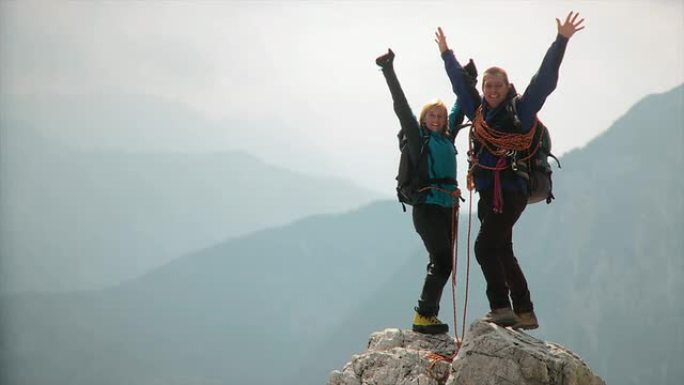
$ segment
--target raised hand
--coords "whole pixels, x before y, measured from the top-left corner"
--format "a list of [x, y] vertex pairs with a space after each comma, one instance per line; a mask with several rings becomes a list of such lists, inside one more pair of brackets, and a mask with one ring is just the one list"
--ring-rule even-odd
[[392, 66], [394, 57], [395, 56], [394, 52], [390, 49], [388, 49], [388, 52], [376, 58], [376, 64], [381, 67], [384, 68]]
[[438, 27], [438, 29], [435, 33], [436, 38], [435, 39], [436, 44], [437, 42], [441, 54], [449, 49], [447, 44], [446, 37], [441, 27]]
[[562, 25], [560, 19], [556, 18], [558, 31], [559, 34], [569, 39], [571, 37], [578, 31], [584, 29], [584, 26], [580, 25], [584, 22], [584, 17], [578, 21], [577, 20], [579, 13], [575, 13], [574, 14], [572, 10], [567, 16], [563, 24]]

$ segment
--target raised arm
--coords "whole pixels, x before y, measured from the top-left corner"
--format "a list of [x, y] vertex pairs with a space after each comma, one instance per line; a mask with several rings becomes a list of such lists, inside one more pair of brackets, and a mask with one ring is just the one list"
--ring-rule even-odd
[[448, 129], [452, 140], [455, 138], [459, 131], [463, 128], [462, 124], [464, 120], [464, 113], [458, 104], [458, 101], [455, 101], [449, 113], [448, 118]]
[[[459, 106], [467, 117], [472, 120], [474, 116], [476, 108], [480, 105], [481, 99], [476, 88], [476, 73], [473, 78], [468, 72], [457, 60], [452, 50], [448, 48], [446, 37], [440, 26], [435, 33], [435, 41], [439, 48], [442, 58], [444, 61], [446, 71], [452, 86], [453, 91], [457, 97]], [[473, 62], [471, 60], [469, 65]]]
[[401, 124], [401, 128], [406, 135], [408, 143], [410, 156], [414, 161], [418, 159], [420, 154], [420, 149], [422, 145], [420, 125], [411, 110], [404, 93], [401, 87], [393, 67], [394, 53], [390, 48], [387, 53], [377, 58], [375, 63], [380, 67], [388, 85], [393, 101], [394, 110]]
[[577, 20], [580, 14], [570, 12], [563, 23], [556, 19], [557, 23], [558, 33], [555, 40], [549, 48], [546, 53], [539, 69], [533, 77], [521, 98], [518, 108], [518, 113], [523, 124], [527, 129], [531, 126], [537, 113], [542, 107], [546, 99], [555, 89], [557, 85], [559, 76], [559, 70], [568, 41], [576, 32], [585, 28], [582, 25], [584, 19]]
[[[465, 116], [463, 109], [460, 105], [460, 99], [457, 98], [454, 103], [449, 115], [449, 129], [453, 140], [460, 130], [466, 126], [462, 124]], [[466, 74], [466, 81], [471, 94], [477, 105], [481, 100], [476, 88], [478, 72], [476, 66], [471, 58], [468, 63], [463, 68]]]

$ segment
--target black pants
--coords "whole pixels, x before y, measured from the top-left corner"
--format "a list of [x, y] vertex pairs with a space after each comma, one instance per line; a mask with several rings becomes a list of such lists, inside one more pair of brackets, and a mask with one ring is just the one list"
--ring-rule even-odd
[[422, 239], [429, 255], [429, 262], [427, 266], [427, 272], [421, 294], [416, 311], [425, 316], [438, 315], [439, 307], [443, 289], [450, 276], [452, 268], [452, 218], [452, 209], [432, 204], [420, 204], [414, 206], [412, 211], [414, 227]]
[[510, 307], [511, 302], [516, 313], [532, 311], [533, 306], [525, 277], [513, 252], [512, 236], [513, 226], [527, 206], [527, 195], [522, 192], [503, 190], [503, 213], [495, 213], [492, 209], [492, 190], [479, 191], [478, 214], [481, 224], [480, 230], [475, 243], [475, 252], [477, 260], [481, 267], [487, 284], [486, 292], [491, 309]]

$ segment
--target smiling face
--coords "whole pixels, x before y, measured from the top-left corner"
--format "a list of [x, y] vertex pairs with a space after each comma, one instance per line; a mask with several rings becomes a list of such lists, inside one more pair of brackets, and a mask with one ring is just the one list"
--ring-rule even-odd
[[431, 131], [435, 132], [439, 132], [443, 131], [446, 124], [447, 115], [446, 110], [438, 106], [436, 106], [428, 110], [425, 117], [425, 126]]
[[483, 79], [483, 92], [484, 98], [489, 107], [494, 108], [498, 107], [506, 98], [510, 87], [507, 75], [505, 71], [498, 67], [493, 67], [485, 71]]
[[446, 132], [448, 114], [446, 107], [443, 102], [438, 100], [424, 106], [421, 112], [420, 119], [420, 124], [424, 127], [433, 132]]

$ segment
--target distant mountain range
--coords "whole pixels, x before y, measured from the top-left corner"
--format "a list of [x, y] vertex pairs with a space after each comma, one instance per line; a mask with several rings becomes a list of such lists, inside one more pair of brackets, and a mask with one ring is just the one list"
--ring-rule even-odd
[[[542, 203], [529, 206], [515, 228], [514, 241], [516, 254], [527, 276], [541, 327], [531, 334], [562, 344], [579, 353], [608, 384], [638, 384], [677, 385], [684, 376], [684, 367], [680, 362], [684, 354], [684, 303], [679, 296], [684, 290], [684, 239], [681, 235], [684, 225], [684, 180], [678, 172], [684, 165], [684, 85], [665, 93], [648, 96], [635, 105], [606, 132], [583, 148], [567, 154], [561, 158], [562, 169], [554, 169], [554, 191], [557, 198], [550, 206]], [[362, 351], [350, 336], [361, 337], [385, 327], [409, 327], [410, 312], [404, 301], [415, 296], [415, 289], [390, 285], [363, 301], [355, 312], [348, 315], [343, 327], [337, 329], [310, 355], [322, 356], [334, 346], [347, 351], [347, 357], [340, 353], [335, 364], [331, 353], [326, 354], [338, 369], [354, 353]], [[481, 317], [487, 310], [482, 274], [472, 255], [469, 317]], [[316, 383], [326, 372], [315, 363], [308, 362], [288, 383]], [[409, 263], [394, 274], [393, 282], [413, 282], [419, 280], [416, 263]], [[443, 318], [452, 322], [451, 299], [442, 299]], [[460, 326], [464, 276], [460, 276], [458, 313]], [[464, 246], [466, 224], [461, 220], [461, 245]], [[463, 262], [466, 251], [462, 247], [459, 251]], [[477, 233], [477, 225], [473, 231], [473, 240]], [[461, 261], [461, 274], [466, 269]]]
[[374, 204], [344, 215], [321, 215], [308, 218], [287, 226], [260, 231], [181, 258], [140, 278], [115, 288], [68, 294], [24, 294], [0, 297], [2, 334], [0, 346], [0, 382], [16, 384], [123, 384], [231, 383], [248, 385], [275, 383], [305, 359], [311, 344], [324, 339], [362, 299], [388, 283], [378, 277], [387, 276], [420, 248], [410, 223], [410, 214], [403, 213], [397, 202]]
[[[2, 335], [0, 339], [0, 383], [41, 385], [118, 384], [255, 384], [311, 385], [324, 383], [330, 370], [339, 368], [352, 354], [363, 350], [369, 333], [387, 327], [408, 328], [427, 259], [407, 213], [395, 202], [378, 202], [345, 214], [317, 215], [289, 224], [237, 237], [183, 257], [123, 285], [104, 290], [62, 294], [25, 294], [0, 296]], [[684, 86], [669, 92], [644, 98], [599, 138], [560, 159], [563, 167], [554, 174], [556, 200], [549, 206], [542, 203], [530, 206], [516, 227], [515, 242], [516, 253], [528, 277], [541, 328], [531, 334], [562, 344], [581, 355], [608, 384], [675, 385], [684, 377], [681, 359], [684, 355], [684, 303], [678, 296], [684, 290], [683, 227], [684, 201], [682, 179], [677, 176], [683, 165]], [[481, 273], [472, 256], [469, 319], [481, 316], [486, 309]], [[460, 223], [460, 273], [464, 272], [466, 222]], [[444, 319], [452, 322], [448, 287], [442, 302]]]
[[[127, 152], [110, 148], [87, 150], [72, 147], [58, 141], [59, 137], [44, 116], [36, 118], [19, 114], [20, 110], [0, 114], [0, 214], [0, 292], [39, 291], [64, 291], [100, 288], [133, 278], [182, 255], [255, 230], [287, 223], [314, 214], [346, 211], [378, 198], [379, 194], [336, 178], [306, 175], [267, 164], [244, 152], [230, 151], [211, 153]], [[93, 124], [92, 130], [99, 130], [91, 113], [86, 123], [79, 121], [80, 115], [72, 118], [78, 125]], [[67, 117], [62, 117], [57, 128], [66, 124]], [[130, 113], [144, 115], [140, 110]]]

